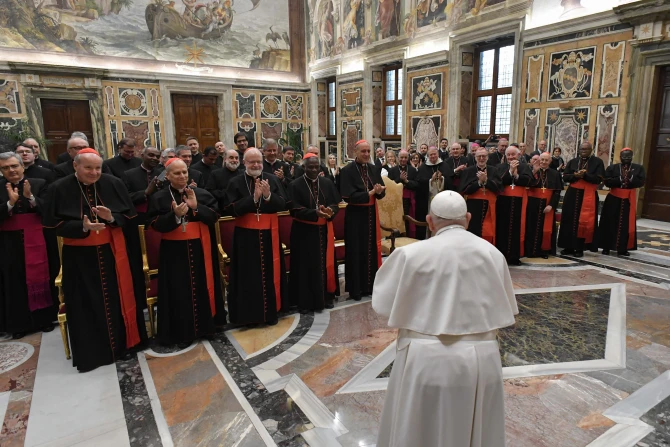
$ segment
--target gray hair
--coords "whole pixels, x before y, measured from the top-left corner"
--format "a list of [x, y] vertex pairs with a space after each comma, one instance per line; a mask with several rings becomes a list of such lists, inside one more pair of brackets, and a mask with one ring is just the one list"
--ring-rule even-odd
[[14, 152], [8, 151], [10, 152], [6, 152], [0, 153], [0, 161], [8, 160], [12, 158], [15, 158], [23, 168], [24, 164], [22, 160], [22, 159], [19, 155]]
[[178, 157], [179, 152], [180, 152], [184, 150], [188, 150], [190, 153], [191, 149], [188, 146], [184, 145], [177, 145], [175, 149], [175, 155], [177, 155]]
[[227, 159], [229, 155], [229, 154], [233, 153], [233, 152], [239, 156], [239, 154], [237, 150], [233, 149], [226, 149], [224, 153], [224, 159]]
[[86, 135], [82, 132], [76, 131], [71, 134], [70, 139], [75, 138], [80, 138], [84, 140], [88, 143], [88, 139]]
[[143, 155], [145, 154], [147, 150], [152, 149], [156, 149], [155, 147], [151, 146], [147, 146], [145, 147], [141, 150], [141, 154]]
[[71, 142], [76, 139], [81, 139], [85, 141], [88, 146], [88, 141], [84, 135], [83, 137], [77, 136], [71, 137], [67, 142], [67, 149], [69, 149], [71, 145]]
[[167, 148], [161, 152], [161, 157], [165, 158], [172, 154], [176, 156], [176, 152], [175, 149], [171, 148]]
[[264, 150], [268, 148], [268, 146], [278, 146], [278, 144], [276, 140], [271, 138], [265, 139], [263, 147]]

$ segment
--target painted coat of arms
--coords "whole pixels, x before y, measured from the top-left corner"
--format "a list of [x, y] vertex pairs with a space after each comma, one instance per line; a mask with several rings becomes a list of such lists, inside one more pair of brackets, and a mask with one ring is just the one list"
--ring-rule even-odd
[[432, 75], [416, 77], [412, 81], [412, 111], [438, 109], [441, 107], [442, 85], [442, 74], [436, 74]]
[[555, 100], [576, 99], [591, 98], [593, 71], [596, 47], [586, 48], [551, 54], [551, 70], [548, 97], [550, 101]]

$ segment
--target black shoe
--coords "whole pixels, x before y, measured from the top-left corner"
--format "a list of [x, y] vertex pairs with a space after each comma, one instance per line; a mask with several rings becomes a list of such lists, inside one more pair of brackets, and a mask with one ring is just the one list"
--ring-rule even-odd
[[276, 317], [275, 319], [267, 322], [266, 324], [269, 326], [273, 326], [277, 324], [278, 324], [278, 320]]
[[177, 346], [180, 350], [183, 350], [187, 348], [191, 345], [191, 342], [186, 342], [182, 343], [178, 343]]
[[53, 331], [55, 327], [54, 326], [53, 324], [51, 324], [44, 326], [41, 330], [43, 331], [41, 332], [47, 333]]
[[361, 301], [362, 297], [360, 296], [352, 296], [351, 298], [355, 301]]
[[584, 256], [584, 255], [583, 251], [579, 251], [574, 253], [574, 256], [580, 258]]
[[332, 303], [327, 303], [326, 305], [325, 303], [325, 308], [328, 309], [332, 309], [334, 308], [334, 304]]
[[619, 256], [626, 256], [626, 257], [630, 256], [630, 253], [627, 251], [623, 252], [618, 253]]
[[546, 260], [546, 258], [547, 260], [549, 256], [547, 254], [543, 254], [542, 253], [541, 258]]
[[574, 251], [573, 250], [565, 249], [560, 252], [560, 255], [574, 255]]
[[309, 310], [303, 309], [301, 309], [300, 312], [300, 314], [304, 315], [305, 314], [309, 313]]
[[21, 339], [27, 334], [22, 332], [18, 332], [13, 334], [12, 335], [12, 339], [17, 340], [17, 339]]
[[608, 249], [603, 249], [602, 252], [603, 255], [610, 255], [610, 250]]

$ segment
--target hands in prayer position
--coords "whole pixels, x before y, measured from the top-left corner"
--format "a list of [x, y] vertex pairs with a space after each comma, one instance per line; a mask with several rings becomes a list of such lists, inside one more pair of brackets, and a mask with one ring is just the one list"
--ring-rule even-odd
[[[6, 182], [6, 189], [8, 194], [10, 206], [14, 206], [19, 199], [19, 195], [18, 188], [12, 188], [11, 182]], [[23, 185], [23, 196], [29, 200], [32, 194], [31, 191], [31, 186], [28, 180], [26, 178]]]
[[487, 182], [487, 171], [480, 171], [478, 172], [477, 173], [477, 177], [479, 181], [479, 183], [483, 185], [484, 184]]
[[319, 218], [329, 219], [332, 218], [333, 214], [333, 210], [329, 208], [322, 205], [320, 205], [318, 209], [316, 211]]
[[254, 196], [254, 202], [258, 202], [262, 196], [266, 200], [268, 200], [270, 195], [270, 188], [269, 181], [265, 180], [261, 180], [260, 178], [257, 178], [255, 183]]
[[83, 220], [83, 226], [84, 230], [89, 231], [100, 231], [105, 229], [105, 224], [103, 223], [92, 223], [88, 217], [88, 216], [84, 215]]
[[187, 202], [183, 202], [179, 205], [177, 205], [173, 200], [172, 204], [173, 212], [174, 210], [176, 216], [180, 218], [187, 214], [189, 206]]
[[382, 193], [386, 188], [386, 187], [379, 184], [375, 184], [372, 190], [369, 191], [369, 195], [377, 194], [378, 195]]
[[519, 160], [514, 160], [510, 162], [510, 173], [512, 176], [516, 176], [518, 173]]
[[[281, 181], [282, 180], [284, 179], [284, 175], [283, 168], [282, 170], [281, 168], [275, 171], [274, 170], [274, 175], [278, 177]], [[293, 168], [292, 169], [293, 171]]]

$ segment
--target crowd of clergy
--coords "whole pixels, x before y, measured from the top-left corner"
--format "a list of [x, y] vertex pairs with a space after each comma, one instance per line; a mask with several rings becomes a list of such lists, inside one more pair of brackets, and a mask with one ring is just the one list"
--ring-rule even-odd
[[[631, 149], [621, 151], [621, 162], [605, 168], [602, 160], [592, 155], [592, 145], [583, 142], [576, 158], [564, 163], [541, 142], [538, 150], [526, 156], [524, 148], [500, 138], [491, 151], [475, 143], [469, 153], [458, 143], [395, 152], [378, 149], [374, 161], [370, 144], [362, 139], [355, 145], [355, 160], [340, 168], [333, 155], [321, 162], [316, 146], [309, 146], [300, 164], [295, 162], [295, 150], [267, 138], [262, 149], [248, 147], [247, 135], [235, 134], [235, 148], [227, 149], [222, 142], [202, 150], [196, 137], [173, 149], [137, 148], [132, 138], [119, 141], [114, 158], [104, 160], [81, 133], [73, 135], [55, 165], [39, 158], [40, 148], [36, 139], [26, 139], [11, 152], [0, 153], [0, 250], [0, 330], [19, 338], [32, 331], [51, 331], [59, 307], [55, 279], [60, 270], [74, 364], [82, 373], [125, 357], [148, 344], [144, 314], [147, 304], [138, 226], [160, 233], [157, 334], [161, 344], [185, 347], [197, 339], [210, 337], [229, 322], [240, 325], [276, 324], [281, 312], [332, 309], [334, 297], [340, 293], [334, 251], [333, 219], [345, 201], [345, 287], [353, 301], [371, 295], [376, 273], [382, 262], [377, 201], [385, 197], [384, 177], [404, 185], [403, 208], [418, 222], [425, 222], [433, 197], [448, 189], [464, 196], [471, 218], [467, 230], [494, 245], [510, 264], [518, 264], [521, 257], [546, 257], [557, 250], [556, 211], [565, 182], [570, 184], [564, 196], [558, 244], [566, 255], [582, 256], [585, 249], [611, 251], [624, 255], [635, 248], [635, 190], [644, 184], [644, 169], [633, 162]], [[227, 291], [218, 279], [219, 261], [215, 227], [220, 216], [234, 217], [233, 241]], [[279, 237], [278, 213], [289, 210], [293, 219], [291, 235], [291, 270], [287, 276]], [[432, 236], [428, 227], [411, 223], [403, 230], [419, 240]], [[598, 224], [598, 188], [603, 184], [610, 189]], [[60, 255], [57, 238], [63, 238]]]

